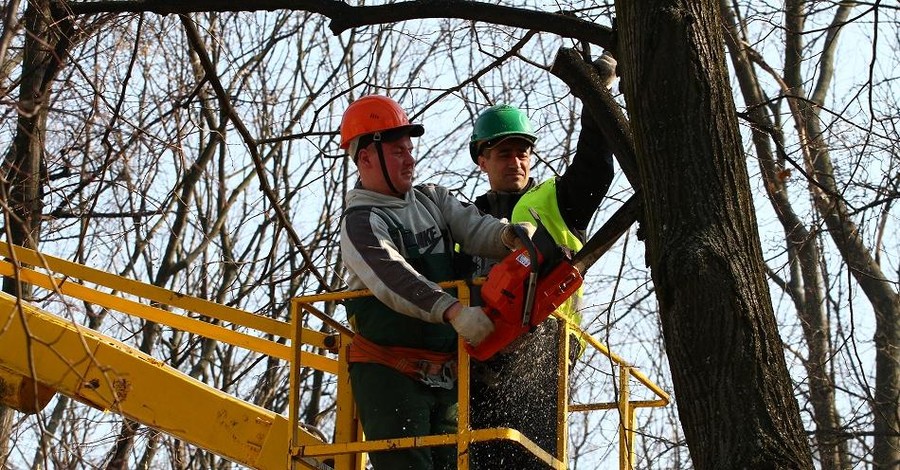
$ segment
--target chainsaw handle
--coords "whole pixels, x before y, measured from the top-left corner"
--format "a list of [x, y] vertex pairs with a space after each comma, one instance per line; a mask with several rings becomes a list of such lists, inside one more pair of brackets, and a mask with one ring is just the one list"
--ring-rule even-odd
[[522, 226], [518, 224], [510, 224], [510, 227], [517, 238], [521, 240], [523, 247], [528, 253], [531, 263], [530, 269], [536, 273], [538, 269], [539, 257], [538, 251], [536, 245], [529, 235], [528, 231]]
[[520, 225], [514, 224], [513, 229], [514, 233], [519, 237], [530, 258], [530, 275], [525, 279], [523, 288], [525, 293], [523, 305], [522, 320], [522, 325], [528, 325], [531, 318], [531, 313], [534, 303], [534, 299], [537, 287], [538, 272], [540, 259], [536, 245], [529, 235], [528, 231]]
[[516, 224], [510, 224], [514, 234], [522, 241], [523, 247], [527, 250], [532, 263], [531, 270], [537, 272], [538, 256], [537, 248], [526, 229], [522, 225]]

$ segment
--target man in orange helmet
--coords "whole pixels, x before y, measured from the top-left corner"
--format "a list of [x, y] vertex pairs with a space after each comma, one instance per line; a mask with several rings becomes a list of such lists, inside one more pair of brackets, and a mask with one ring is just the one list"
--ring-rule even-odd
[[[348, 150], [359, 171], [359, 184], [348, 193], [341, 235], [341, 255], [348, 272], [348, 286], [353, 289], [369, 288], [375, 296], [350, 300], [346, 303], [347, 313], [356, 335], [349, 349], [350, 378], [362, 425], [368, 440], [455, 433], [457, 422], [456, 357], [457, 334], [476, 345], [493, 331], [493, 324], [480, 307], [464, 307], [452, 293], [443, 290], [435, 283], [456, 278], [451, 265], [455, 241], [465, 246], [470, 255], [499, 259], [521, 244], [517, 241], [524, 231], [460, 203], [445, 188], [434, 185], [413, 186], [415, 164], [412, 139], [425, 133], [422, 125], [410, 123], [403, 109], [389, 97], [370, 95], [354, 101], [345, 111], [341, 125], [341, 147]], [[410, 469], [456, 469], [455, 448], [445, 446], [370, 453], [373, 466], [379, 470]]]

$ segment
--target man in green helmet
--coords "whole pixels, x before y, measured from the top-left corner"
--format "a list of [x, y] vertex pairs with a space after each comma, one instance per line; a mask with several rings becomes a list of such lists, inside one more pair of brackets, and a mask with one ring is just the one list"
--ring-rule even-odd
[[[575, 251], [582, 247], [589, 222], [609, 188], [613, 177], [612, 153], [594, 119], [584, 111], [581, 130], [574, 158], [564, 174], [539, 183], [530, 177], [531, 155], [537, 137], [527, 116], [522, 110], [508, 105], [497, 105], [484, 110], [476, 120], [470, 146], [470, 157], [488, 177], [491, 190], [475, 199], [475, 205], [483, 212], [515, 222], [535, 222], [528, 209], [533, 209], [556, 243]], [[557, 345], [561, 326], [553, 316], [486, 362], [473, 361], [471, 371], [471, 421], [473, 429], [507, 427], [519, 430], [549, 453], [556, 454], [558, 373], [560, 366]], [[491, 441], [473, 445], [470, 456], [472, 469], [499, 468], [547, 468], [525, 449], [508, 441]], [[594, 64], [610, 88], [615, 78], [615, 60], [607, 52]], [[560, 310], [577, 324], [581, 320], [578, 310], [579, 292]], [[476, 275], [486, 275], [494, 260], [476, 259]], [[570, 338], [570, 361], [577, 357], [581, 348], [577, 340]]]

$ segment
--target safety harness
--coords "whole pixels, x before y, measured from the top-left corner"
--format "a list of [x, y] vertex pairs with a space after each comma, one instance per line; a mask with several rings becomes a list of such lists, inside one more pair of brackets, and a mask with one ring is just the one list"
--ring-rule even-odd
[[444, 353], [414, 348], [378, 345], [357, 334], [348, 348], [348, 362], [353, 363], [376, 363], [390, 367], [413, 379], [432, 387], [452, 389], [457, 379], [457, 370], [456, 353]]

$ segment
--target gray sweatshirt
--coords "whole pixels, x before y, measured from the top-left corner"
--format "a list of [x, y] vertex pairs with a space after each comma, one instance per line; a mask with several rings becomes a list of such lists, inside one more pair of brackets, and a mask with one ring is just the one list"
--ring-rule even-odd
[[413, 233], [420, 247], [426, 247], [434, 254], [443, 253], [447, 245], [441, 233], [448, 230], [453, 242], [459, 243], [467, 254], [491, 258], [501, 258], [510, 252], [501, 242], [501, 232], [506, 223], [491, 216], [481, 214], [475, 206], [464, 206], [443, 187], [434, 185], [421, 185], [406, 193], [402, 199], [359, 188], [349, 191], [346, 201], [348, 208], [364, 206], [378, 207], [378, 210], [350, 212], [344, 218], [341, 229], [341, 255], [349, 273], [347, 281], [351, 289], [370, 289], [379, 300], [396, 312], [432, 323], [442, 323], [442, 313], [458, 300], [418, 272], [405, 260], [401, 250], [390, 237], [388, 224], [378, 212], [389, 213], [405, 228]]

